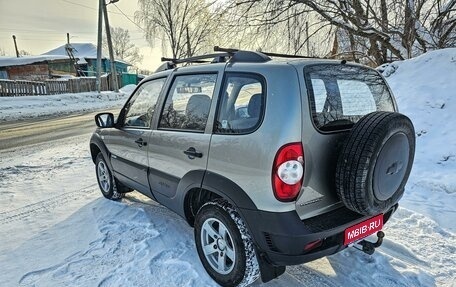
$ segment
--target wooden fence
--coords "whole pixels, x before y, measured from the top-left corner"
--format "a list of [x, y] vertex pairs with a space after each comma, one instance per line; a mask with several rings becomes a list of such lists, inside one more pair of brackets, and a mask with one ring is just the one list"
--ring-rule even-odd
[[[96, 81], [96, 77], [81, 77], [79, 78], [75, 78], [52, 80], [47, 80], [43, 82], [16, 80], [0, 80], [0, 97], [11, 96], [40, 95], [51, 95], [69, 93], [75, 93], [95, 91], [97, 90]], [[106, 91], [110, 89], [108, 82], [108, 77], [101, 77], [101, 90]]]

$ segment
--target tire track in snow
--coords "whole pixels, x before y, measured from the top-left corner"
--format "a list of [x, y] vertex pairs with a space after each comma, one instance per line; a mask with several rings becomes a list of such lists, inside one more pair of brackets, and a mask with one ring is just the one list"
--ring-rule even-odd
[[12, 210], [0, 212], [0, 225], [7, 224], [15, 221], [22, 220], [26, 219], [37, 214], [37, 213], [49, 211], [65, 204], [71, 201], [75, 201], [97, 191], [96, 184], [92, 184], [81, 189], [82, 190], [66, 192], [50, 198]]
[[110, 202], [98, 201], [92, 209], [94, 218], [101, 236], [90, 243], [88, 247], [80, 250], [72, 255], [53, 265], [29, 271], [22, 275], [18, 283], [22, 286], [147, 286], [215, 286], [199, 265], [193, 263], [197, 255], [193, 245], [193, 237], [188, 233], [189, 229], [182, 219], [179, 224], [170, 225], [168, 217], [158, 215], [151, 218], [151, 213], [134, 203], [122, 200], [122, 202]]

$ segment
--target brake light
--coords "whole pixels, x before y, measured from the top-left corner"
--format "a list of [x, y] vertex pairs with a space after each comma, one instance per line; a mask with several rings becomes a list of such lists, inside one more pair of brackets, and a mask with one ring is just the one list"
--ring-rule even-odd
[[277, 153], [273, 164], [272, 173], [272, 184], [275, 197], [280, 201], [287, 202], [295, 200], [302, 186], [304, 169], [304, 154], [302, 145], [299, 141], [298, 143], [292, 143], [282, 146]]

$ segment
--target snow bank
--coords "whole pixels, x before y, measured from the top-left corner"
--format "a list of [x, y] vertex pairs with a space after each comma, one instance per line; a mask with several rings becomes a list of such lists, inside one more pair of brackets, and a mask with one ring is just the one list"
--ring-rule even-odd
[[405, 194], [401, 204], [406, 207], [428, 215], [446, 228], [456, 232], [456, 89], [456, 47], [427, 53], [419, 57], [405, 61], [397, 62], [382, 67], [383, 72], [396, 97], [400, 111], [411, 118], [415, 127], [417, 139], [415, 162]]
[[79, 112], [85, 112], [111, 108], [117, 108], [122, 106], [130, 94], [109, 92], [103, 92], [99, 94], [96, 92], [90, 92], [86, 93], [67, 94], [40, 96], [0, 97], [0, 121], [7, 121], [47, 116], [61, 115]]

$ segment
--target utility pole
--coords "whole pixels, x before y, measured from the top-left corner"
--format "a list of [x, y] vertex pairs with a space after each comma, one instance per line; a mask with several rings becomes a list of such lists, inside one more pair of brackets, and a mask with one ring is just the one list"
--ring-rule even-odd
[[12, 36], [14, 43], [16, 54], [17, 58], [21, 57], [20, 56], [17, 46], [16, 37], [17, 36], [13, 35]]
[[101, 91], [101, 70], [102, 44], [102, 25], [103, 20], [102, 16], [104, 3], [104, 0], [99, 0], [98, 23], [97, 53], [97, 57], [96, 76], [97, 90], [99, 94]]
[[67, 35], [67, 43], [69, 46], [70, 42], [70, 37], [69, 33], [65, 34]]
[[[112, 88], [113, 86], [115, 92], [118, 92], [118, 84], [117, 75], [114, 56], [111, 34], [107, 9], [105, 2], [105, 0], [100, 0], [103, 1], [103, 12], [104, 16], [107, 41], [109, 52], [111, 71], [111, 80]], [[116, 1], [112, 1], [109, 3], [114, 3], [118, 1]]]

